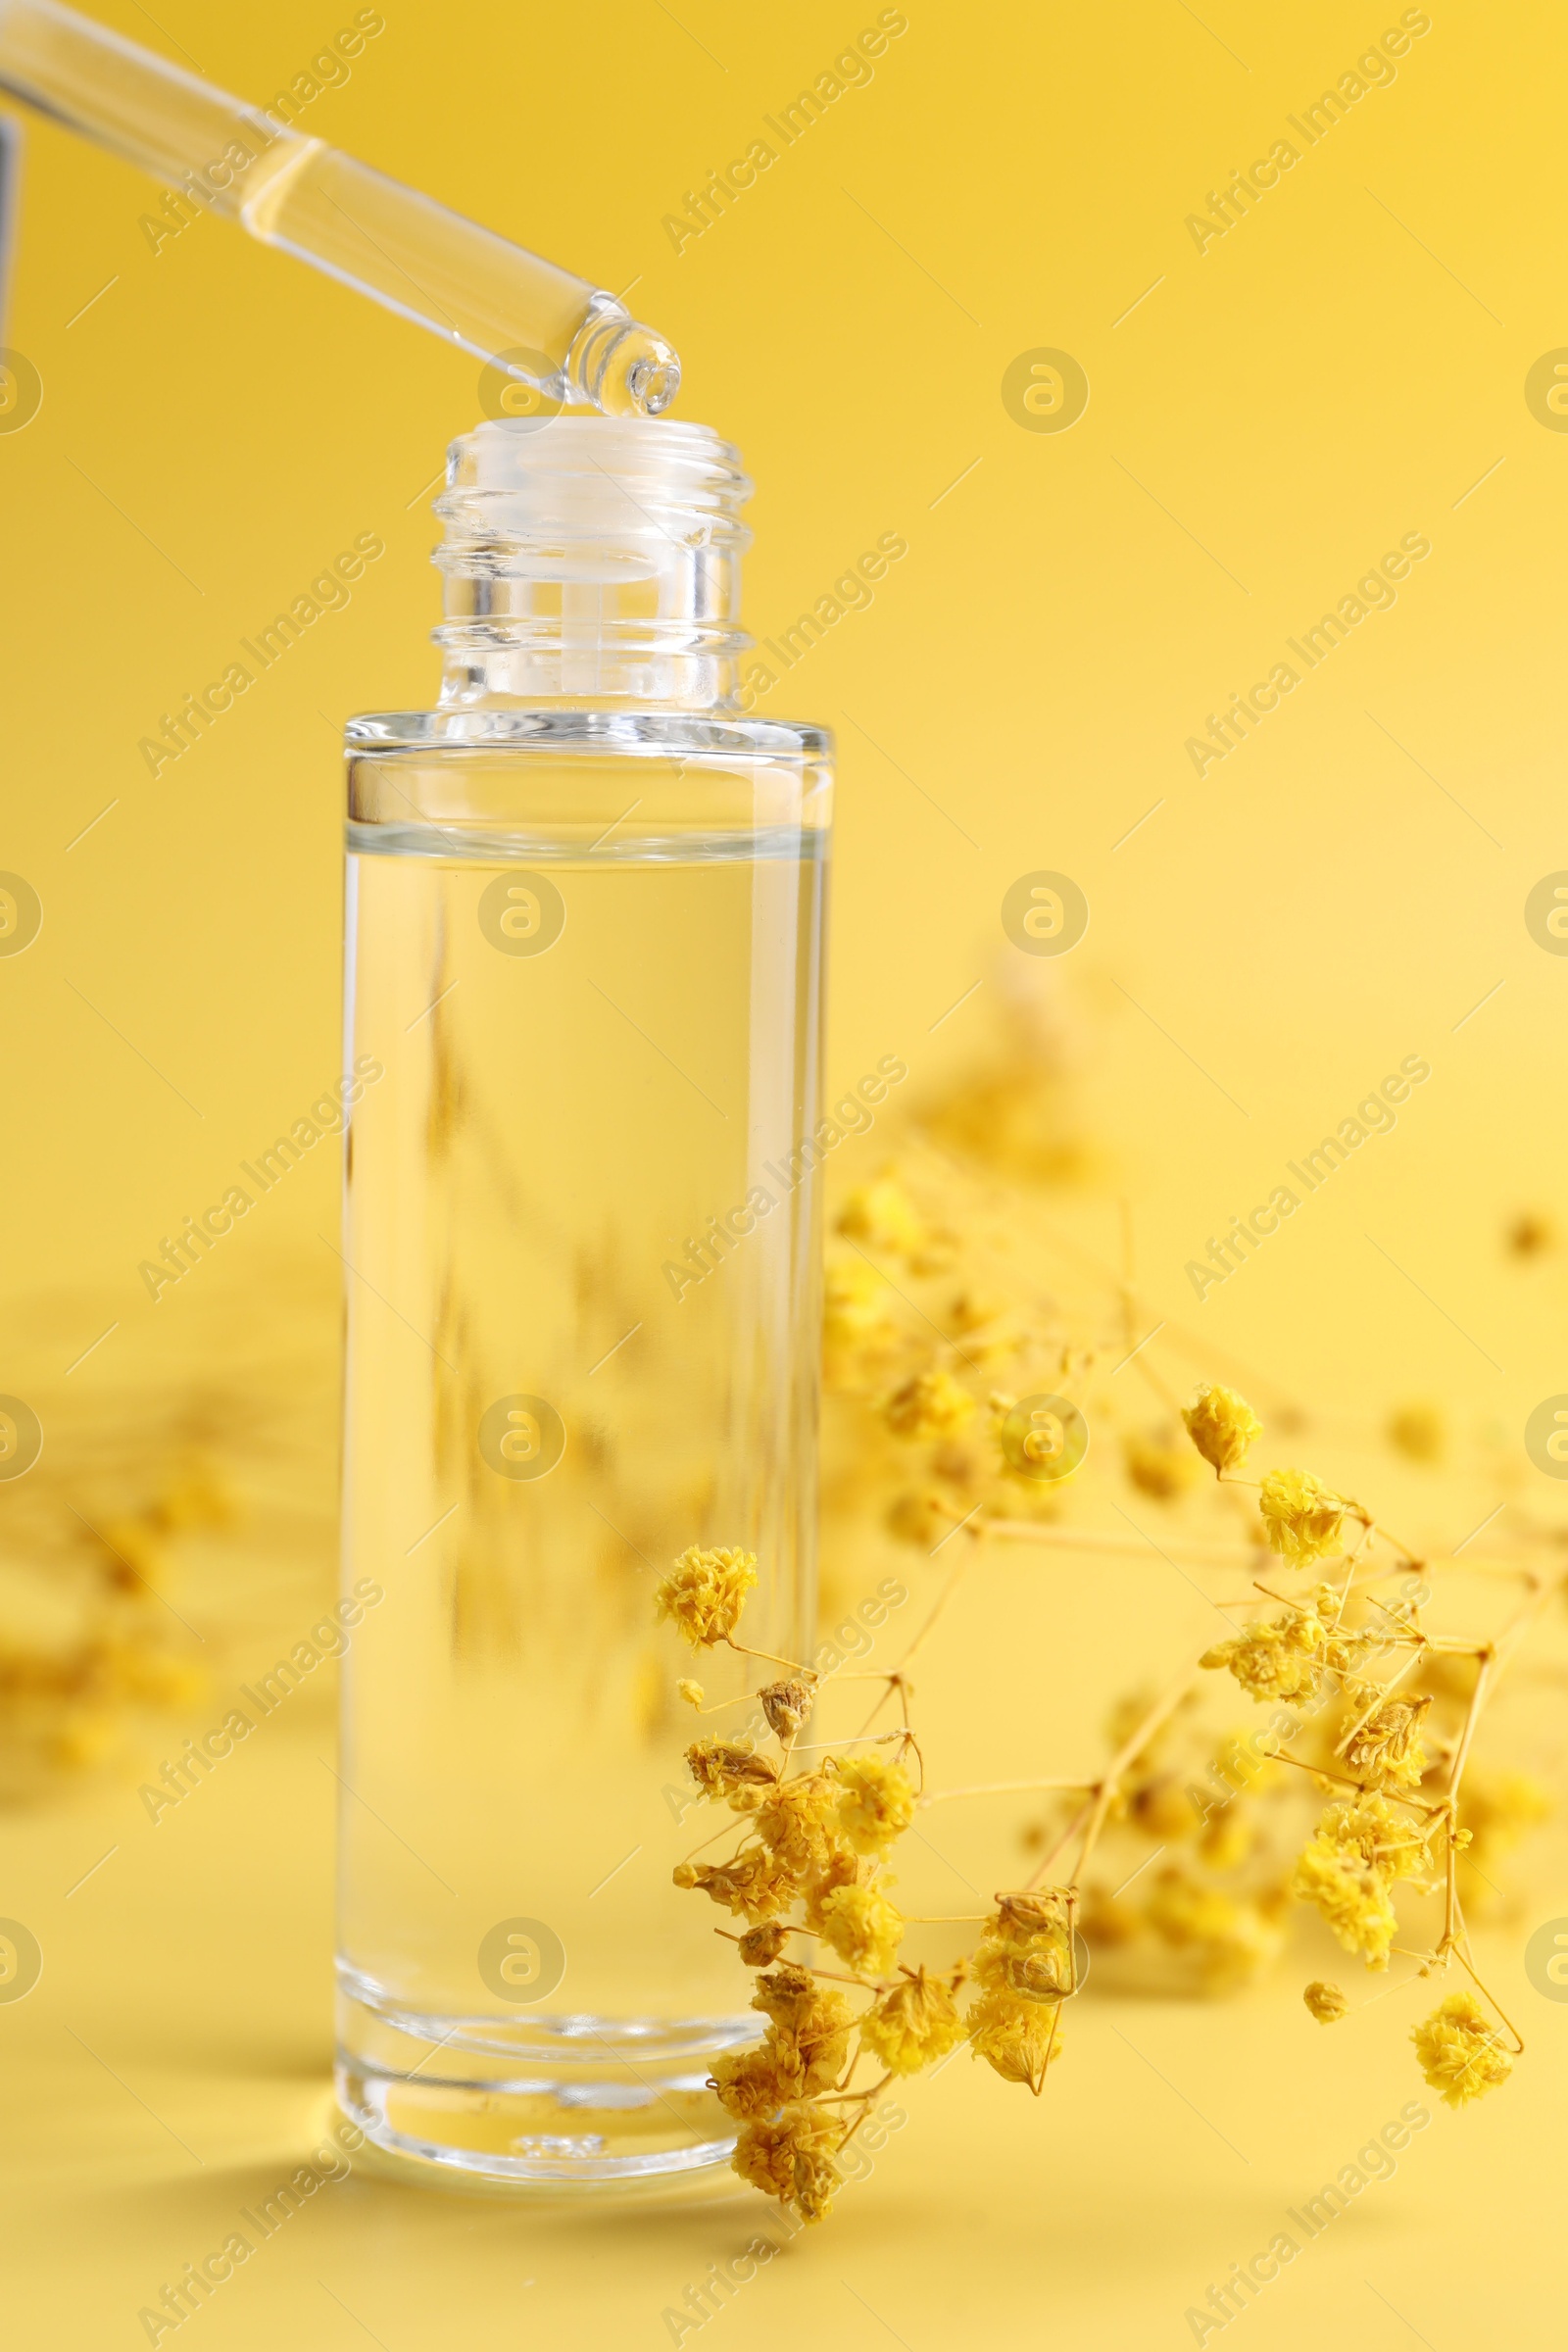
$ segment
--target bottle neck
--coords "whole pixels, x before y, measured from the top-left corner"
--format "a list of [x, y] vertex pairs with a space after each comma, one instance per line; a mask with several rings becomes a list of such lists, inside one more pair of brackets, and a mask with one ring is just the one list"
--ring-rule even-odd
[[740, 656], [752, 641], [740, 623], [741, 559], [751, 535], [739, 515], [750, 489], [736, 452], [701, 425], [564, 416], [488, 423], [452, 445], [446, 493], [435, 503], [447, 533], [433, 560], [443, 573], [445, 618], [433, 633], [443, 655], [442, 709], [514, 705], [654, 705], [682, 709], [719, 708], [734, 700]]

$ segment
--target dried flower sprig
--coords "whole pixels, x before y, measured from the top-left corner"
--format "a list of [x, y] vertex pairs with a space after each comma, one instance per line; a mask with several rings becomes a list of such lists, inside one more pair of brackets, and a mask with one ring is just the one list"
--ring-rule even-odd
[[[1061, 2046], [1060, 2005], [1077, 1987], [1072, 1888], [1000, 1893], [972, 1957], [937, 1974], [899, 1962], [907, 1920], [892, 1899], [888, 1857], [912, 1823], [918, 1798], [905, 1760], [919, 1753], [908, 1714], [907, 1660], [934, 1621], [930, 1619], [898, 1668], [882, 1676], [882, 1700], [897, 1692], [905, 1720], [896, 1732], [864, 1735], [806, 1766], [792, 1752], [817, 1679], [804, 1663], [760, 1694], [777, 1755], [759, 1750], [750, 1739], [696, 1740], [686, 1760], [700, 1794], [738, 1816], [739, 1841], [726, 1861], [678, 1864], [675, 1885], [704, 1892], [748, 1925], [737, 1940], [742, 1962], [758, 1971], [753, 2005], [769, 2019], [760, 2045], [718, 2058], [710, 2084], [739, 2127], [733, 2169], [808, 2223], [825, 2218], [844, 2176], [842, 2154], [887, 2082], [939, 2063], [964, 2041], [1002, 2077], [1039, 2090]], [[750, 1554], [691, 1551], [678, 1559], [657, 1589], [657, 1610], [698, 1647], [731, 1644], [756, 1568]], [[842, 1964], [840, 1969], [783, 1957], [789, 1938], [802, 1937]], [[979, 1997], [960, 2015], [956, 1995], [972, 1975]], [[865, 2061], [878, 2074], [858, 2082]]]
[[126, 1476], [115, 1508], [89, 1520], [77, 1502], [88, 1500], [92, 1482], [78, 1470], [39, 1479], [30, 1521], [9, 1522], [0, 1539], [0, 1565], [5, 1571], [5, 1607], [0, 1612], [0, 1801], [35, 1798], [62, 1777], [79, 1774], [112, 1759], [139, 1718], [178, 1713], [200, 1695], [207, 1682], [196, 1655], [197, 1635], [165, 1594], [182, 1548], [195, 1534], [226, 1524], [232, 1514], [231, 1496], [200, 1457], [164, 1475]]
[[[1250, 1374], [1235, 1365], [1192, 1396], [1202, 1344], [1139, 1299], [1126, 1211], [1119, 1271], [1064, 1233], [1044, 1195], [1091, 1156], [1069, 1142], [1069, 1040], [1036, 1009], [1021, 1017], [1004, 1063], [918, 1105], [898, 1164], [839, 1199], [826, 1279], [825, 1581], [831, 1613], [872, 1545], [888, 1537], [932, 1558], [944, 1579], [913, 1644], [888, 1673], [859, 1740], [779, 1752], [781, 1787], [827, 1774], [832, 1757], [868, 1752], [899, 1767], [919, 1809], [974, 1796], [1021, 1799], [1029, 1886], [1068, 1920], [1069, 1983], [1092, 1948], [1101, 1982], [1220, 1993], [1249, 1982], [1283, 1952], [1293, 1908], [1303, 1905], [1345, 1929], [1360, 1958], [1463, 1976], [1486, 2020], [1490, 1998], [1474, 1981], [1465, 1923], [1489, 1888], [1480, 1872], [1544, 1811], [1542, 1793], [1523, 1774], [1470, 1763], [1474, 1733], [1517, 1635], [1458, 1640], [1426, 1627], [1424, 1586], [1447, 1577], [1348, 1491], [1290, 1460], [1250, 1467], [1265, 1433]], [[1198, 1669], [1119, 1705], [1104, 1755], [1076, 1776], [925, 1787], [911, 1710], [910, 1662], [998, 1544], [1030, 1544], [1063, 1559], [1148, 1553], [1140, 1497], [1169, 1516], [1157, 1549], [1184, 1571], [1230, 1566], [1258, 1579]], [[1063, 1993], [1013, 2016], [993, 2006], [1024, 1995], [979, 1979], [979, 1950], [1001, 1940], [1004, 1896], [974, 1929], [966, 1958], [932, 1976], [898, 1955], [879, 1978], [872, 1902], [860, 1900], [858, 1855], [854, 1901], [826, 1884], [731, 1932], [745, 1966], [770, 1968], [787, 1949], [859, 2012], [843, 2094], [814, 2094], [850, 2123], [866, 2068], [893, 2072], [908, 2011], [968, 2042], [973, 2055], [1038, 2093], [1062, 2044]], [[791, 1877], [731, 1799], [740, 1844], [724, 1863], [697, 1856], [721, 1902], [748, 1888], [786, 1897]], [[1561, 1584], [1562, 1554], [1537, 1571], [1547, 1546], [1534, 1530], [1512, 1538], [1510, 1560], [1464, 1560], [1490, 1578], [1524, 1577], [1525, 1617]], [[1021, 1403], [1078, 1408], [1099, 1447], [1085, 1479], [1059, 1448], [1026, 1444], [1042, 1420]], [[1430, 1406], [1383, 1425], [1393, 1451], [1429, 1470], [1457, 1441]], [[1218, 1723], [1200, 1695], [1225, 1688], [1297, 1728], [1285, 1734]], [[1484, 2088], [1502, 2079], [1486, 2054], [1516, 2054], [1500, 2014], [1453, 2071]], [[1077, 1498], [1108, 1474], [1125, 1482], [1123, 1525], [1078, 1523]], [[1312, 1416], [1276, 1391], [1264, 1402], [1272, 1436], [1310, 1428]], [[1340, 2023], [1352, 2006], [1338, 1986], [1313, 1983], [1308, 2015]], [[881, 1855], [880, 1896], [897, 1911], [896, 1839]], [[1440, 1904], [1443, 1921], [1417, 1933], [1424, 1901]], [[807, 2194], [821, 2187], [811, 2147]]]
[[[1444, 1896], [1443, 1929], [1431, 1948], [1415, 1952], [1422, 1978], [1459, 1963], [1475, 1987], [1449, 1995], [1412, 2036], [1426, 2081], [1455, 2106], [1505, 2081], [1525, 2043], [1474, 1969], [1459, 1894], [1457, 1862], [1472, 1835], [1461, 1821], [1461, 1787], [1478, 1717], [1500, 1668], [1551, 1588], [1547, 1580], [1526, 1570], [1527, 1598], [1501, 1641], [1430, 1637], [1422, 1628], [1420, 1599], [1399, 1610], [1373, 1604], [1382, 1623], [1349, 1629], [1346, 1620], [1362, 1556], [1380, 1530], [1361, 1504], [1332, 1492], [1311, 1472], [1285, 1468], [1264, 1475], [1259, 1501], [1270, 1547], [1299, 1568], [1340, 1553], [1348, 1562], [1341, 1585], [1320, 1584], [1309, 1602], [1287, 1600], [1284, 1612], [1204, 1652], [1202, 1667], [1228, 1670], [1250, 1695], [1305, 1702], [1318, 1722], [1328, 1714], [1332, 1760], [1278, 1751], [1325, 1787], [1349, 1791], [1329, 1805], [1297, 1860], [1290, 1889], [1297, 1899], [1314, 1904], [1340, 1943], [1375, 1969], [1386, 1969], [1399, 1927], [1393, 1890], [1405, 1880], [1429, 1893], [1441, 1883]], [[1436, 1658], [1471, 1659], [1476, 1672], [1459, 1728], [1445, 1753], [1430, 1759], [1422, 1733], [1435, 1692], [1396, 1688]], [[1339, 1989], [1316, 1983], [1306, 1988], [1306, 2004], [1319, 2022], [1333, 2022], [1347, 2006]], [[1403, 1651], [1391, 1676], [1379, 1683], [1367, 1670]], [[1356, 1522], [1360, 1535], [1347, 1544], [1346, 1519]], [[1420, 1564], [1391, 1538], [1406, 1565]], [[1207, 1431], [1202, 1404], [1190, 1409]]]
[[[997, 1543], [1030, 1544], [1064, 1561], [1157, 1550], [1185, 1573], [1229, 1562], [1262, 1584], [1217, 1607], [1232, 1619], [1200, 1673], [1128, 1760], [1121, 1753], [1158, 1698], [1139, 1692], [1109, 1726], [1112, 1780], [995, 1782], [927, 1797], [1043, 1792], [1021, 1834], [1048, 1877], [1066, 1876], [1087, 1831], [1099, 1852], [1081, 1873], [1079, 1916], [1102, 1983], [1217, 1991], [1245, 1982], [1283, 1949], [1290, 1913], [1314, 1880], [1372, 1959], [1391, 1916], [1386, 1961], [1464, 1978], [1479, 2000], [1465, 1922], [1509, 1898], [1495, 1860], [1549, 1809], [1542, 1788], [1492, 1749], [1472, 1761], [1504, 1668], [1547, 1600], [1564, 1590], [1565, 1541], [1502, 1482], [1490, 1499], [1510, 1501], [1506, 1528], [1456, 1564], [1426, 1556], [1335, 1481], [1288, 1457], [1248, 1470], [1263, 1430], [1252, 1375], [1233, 1362], [1192, 1398], [1206, 1344], [1139, 1297], [1126, 1206], [1119, 1268], [1063, 1225], [1054, 1192], [1091, 1156], [1073, 1137], [1072, 1029], [1057, 968], [1021, 974], [1014, 961], [997, 978], [1011, 1032], [1002, 1058], [936, 1085], [905, 1122], [899, 1166], [877, 1180], [903, 1189], [902, 1242], [849, 1204], [837, 1222], [854, 1254], [840, 1261], [877, 1330], [863, 1347], [842, 1330], [828, 1344], [826, 1525], [829, 1591], [880, 1526], [951, 1569], [937, 1612]], [[1067, 1483], [1020, 1475], [1000, 1443], [1013, 1397], [1040, 1399], [1079, 1406], [1099, 1447], [1085, 1486], [1104, 1498], [1106, 1466], [1126, 1490], [1108, 1496], [1122, 1521], [1083, 1526]], [[1423, 1478], [1467, 1449], [1447, 1414], [1410, 1402], [1378, 1421], [1380, 1440]], [[1523, 1586], [1515, 1619], [1461, 1640], [1422, 1613], [1462, 1577]], [[992, 1409], [944, 1434], [904, 1427], [891, 1400], [938, 1370]], [[1226, 1689], [1259, 1706], [1271, 1729], [1224, 1728], [1196, 1693]], [[1262, 1404], [1274, 1436], [1309, 1429], [1314, 1416], [1275, 1388]], [[921, 1275], [940, 1256], [909, 1236], [945, 1236], [941, 1270]], [[1489, 1469], [1507, 1477], [1493, 1439], [1477, 1436]], [[1141, 1498], [1170, 1517], [1152, 1538]], [[1158, 1417], [1139, 1415], [1137, 1390], [1152, 1391]]]
[[[718, 2061], [711, 2084], [741, 2128], [735, 2169], [812, 2222], [830, 2211], [844, 2147], [888, 2081], [937, 2063], [964, 2042], [1001, 2077], [1039, 2093], [1062, 2047], [1062, 2005], [1078, 1990], [1080, 1916], [1109, 1947], [1126, 1929], [1116, 1901], [1085, 1882], [1098, 1842], [1112, 1821], [1136, 1823], [1225, 1870], [1246, 1859], [1252, 1836], [1239, 1808], [1196, 1809], [1171, 1761], [1195, 1692], [1191, 1675], [1121, 1716], [1107, 1764], [1078, 1781], [1039, 1780], [928, 1789], [908, 1773], [918, 1759], [908, 1670], [997, 1517], [975, 1510], [940, 1595], [899, 1665], [876, 1676], [882, 1694], [858, 1740], [798, 1754], [795, 1740], [816, 1695], [817, 1676], [802, 1663], [759, 1694], [777, 1755], [743, 1741], [695, 1741], [687, 1760], [702, 1795], [738, 1815], [739, 1844], [726, 1861], [682, 1863], [674, 1876], [747, 1921], [739, 1956], [760, 1974], [755, 2004], [771, 2020], [760, 2046]], [[1459, 1864], [1473, 1834], [1461, 1816], [1464, 1776], [1478, 1718], [1504, 1663], [1556, 1581], [1525, 1568], [1526, 1600], [1500, 1638], [1435, 1636], [1422, 1623], [1427, 1588], [1392, 1603], [1375, 1595], [1381, 1544], [1402, 1571], [1426, 1568], [1357, 1501], [1294, 1467], [1266, 1472], [1258, 1487], [1264, 1544], [1292, 1569], [1330, 1565], [1330, 1576], [1298, 1598], [1258, 1579], [1247, 1603], [1255, 1620], [1203, 1653], [1199, 1668], [1229, 1673], [1248, 1696], [1298, 1710], [1296, 1740], [1235, 1767], [1238, 1792], [1291, 1765], [1329, 1797], [1288, 1873], [1262, 1887], [1251, 1913], [1173, 1860], [1142, 1895], [1143, 1917], [1168, 1946], [1202, 1950], [1215, 1982], [1230, 1982], [1279, 1941], [1286, 1899], [1313, 1905], [1344, 1948], [1380, 1970], [1398, 1948], [1425, 1978], [1458, 1966], [1469, 1981], [1411, 2033], [1425, 2080], [1455, 2107], [1505, 2082], [1524, 2041], [1475, 1971], [1459, 1890]], [[938, 1975], [900, 1961], [908, 1919], [894, 1901], [888, 1861], [920, 1807], [965, 1797], [1052, 1790], [1067, 1807], [1025, 1887], [999, 1892], [970, 1951]], [[660, 1610], [699, 1645], [732, 1645], [756, 1564], [744, 1553], [685, 1553], [660, 1588]], [[1207, 1387], [1182, 1416], [1196, 1448], [1223, 1484], [1233, 1484], [1263, 1425], [1237, 1392]], [[903, 1434], [950, 1435], [969, 1418], [951, 1403], [956, 1381], [929, 1373], [893, 1391], [887, 1420]], [[1424, 1947], [1402, 1932], [1395, 1896], [1399, 1888], [1443, 1897], [1442, 1930]], [[1430, 1724], [1445, 1681], [1463, 1665], [1473, 1674], [1456, 1730], [1437, 1737]], [[1320, 2025], [1343, 2021], [1351, 2006], [1340, 1986], [1313, 1980], [1302, 1998]], [[1493, 1823], [1529, 1819], [1535, 1800], [1493, 1797]], [[896, 1695], [903, 1721], [893, 1733], [873, 1733], [877, 1712]], [[814, 1942], [819, 1959], [783, 1960], [793, 1937]]]

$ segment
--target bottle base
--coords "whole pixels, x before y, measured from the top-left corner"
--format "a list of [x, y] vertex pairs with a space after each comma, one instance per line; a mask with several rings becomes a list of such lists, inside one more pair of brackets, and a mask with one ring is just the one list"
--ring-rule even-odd
[[756, 2038], [756, 2020], [692, 2021], [679, 2027], [577, 2016], [530, 2022], [522, 2034], [488, 2019], [418, 2016], [342, 1993], [335, 2084], [340, 2107], [366, 2136], [365, 2154], [377, 2170], [466, 2192], [557, 2194], [690, 2189], [710, 2195], [735, 2178], [726, 2171], [736, 2143], [733, 2124], [707, 2083], [713, 2053]]

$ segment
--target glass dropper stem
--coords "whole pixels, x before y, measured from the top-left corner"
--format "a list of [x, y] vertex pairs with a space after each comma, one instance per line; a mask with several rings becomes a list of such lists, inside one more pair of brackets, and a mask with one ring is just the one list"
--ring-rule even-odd
[[253, 108], [52, 0], [0, 0], [0, 89], [146, 171], [193, 203], [237, 220], [260, 241], [274, 245], [552, 399], [616, 416], [658, 416], [669, 405], [680, 383], [679, 360], [671, 347], [605, 291], [290, 126], [271, 109]]

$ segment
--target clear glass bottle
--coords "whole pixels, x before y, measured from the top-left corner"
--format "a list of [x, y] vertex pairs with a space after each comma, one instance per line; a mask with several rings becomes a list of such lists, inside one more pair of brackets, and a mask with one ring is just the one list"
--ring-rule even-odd
[[344, 1669], [339, 1927], [339, 2098], [382, 2151], [481, 2183], [634, 2182], [724, 2163], [733, 2132], [705, 2082], [714, 2051], [756, 2037], [718, 1912], [669, 1880], [710, 1827], [692, 1808], [681, 1750], [702, 1728], [740, 1728], [744, 1705], [701, 1728], [673, 1686], [696, 1673], [713, 1704], [752, 1688], [733, 1652], [692, 1657], [655, 1618], [655, 1580], [686, 1544], [741, 1545], [760, 1556], [747, 1640], [800, 1657], [811, 1636], [819, 1257], [808, 1139], [819, 1116], [822, 922], [830, 811], [830, 739], [817, 729], [741, 715], [735, 704], [746, 481], [737, 453], [700, 425], [564, 416], [486, 424], [453, 446], [444, 497], [445, 679], [436, 710], [357, 718], [348, 728], [348, 1290], [344, 1611], [355, 1620]]

